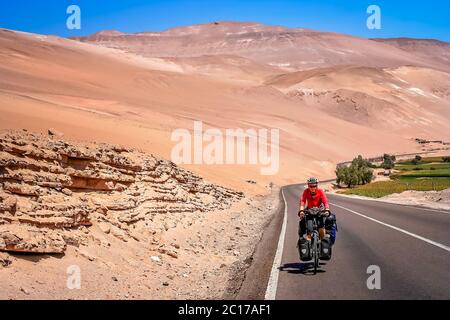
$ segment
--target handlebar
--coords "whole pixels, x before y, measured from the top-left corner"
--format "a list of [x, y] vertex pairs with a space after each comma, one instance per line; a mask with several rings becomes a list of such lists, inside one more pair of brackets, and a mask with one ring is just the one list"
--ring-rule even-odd
[[[308, 209], [305, 209], [304, 211], [305, 215], [317, 216], [321, 217], [322, 216], [327, 216], [326, 211], [327, 213], [327, 210], [318, 208], [312, 208]], [[331, 211], [329, 211], [330, 213], [331, 215]]]

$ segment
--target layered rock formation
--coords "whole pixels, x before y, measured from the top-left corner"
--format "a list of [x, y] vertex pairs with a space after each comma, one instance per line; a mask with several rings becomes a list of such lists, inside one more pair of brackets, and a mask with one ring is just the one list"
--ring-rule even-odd
[[195, 219], [196, 213], [229, 208], [231, 204], [242, 198], [243, 194], [215, 185], [207, 183], [200, 177], [171, 163], [151, 155], [113, 145], [97, 144], [80, 144], [67, 142], [54, 135], [45, 136], [21, 131], [8, 131], [0, 134], [0, 250], [14, 252], [53, 253], [63, 253], [68, 245], [78, 246], [89, 241], [89, 229], [93, 224], [106, 233], [110, 233], [123, 241], [148, 239], [181, 223], [192, 224]]

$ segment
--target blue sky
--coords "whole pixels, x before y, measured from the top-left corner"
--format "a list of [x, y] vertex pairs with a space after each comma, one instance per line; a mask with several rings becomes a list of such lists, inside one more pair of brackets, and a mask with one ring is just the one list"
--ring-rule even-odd
[[[305, 0], [257, 0], [223, 0], [197, 1], [175, 0], [152, 1], [136, 0], [46, 0], [35, 1], [26, 0], [0, 0], [0, 27], [43, 34], [54, 34], [67, 37], [94, 33], [101, 30], [114, 29], [126, 32], [153, 31], [160, 31], [171, 27], [203, 23], [220, 20], [248, 21], [292, 27], [301, 27], [325, 31], [332, 31], [366, 37], [396, 37], [403, 36], [421, 38], [434, 38], [450, 42], [450, 0], [411, 1], [399, 0], [325, 0], [321, 1]], [[80, 5], [82, 15], [82, 30], [67, 30], [66, 25], [66, 8], [72, 4]], [[375, 4], [381, 8], [382, 16], [382, 30], [370, 30], [366, 28], [367, 6]]]

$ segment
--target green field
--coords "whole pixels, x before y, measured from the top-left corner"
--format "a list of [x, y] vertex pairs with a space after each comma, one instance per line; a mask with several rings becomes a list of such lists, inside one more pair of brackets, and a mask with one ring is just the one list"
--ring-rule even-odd
[[431, 170], [446, 169], [450, 169], [450, 163], [423, 163], [425, 164], [413, 165], [396, 165], [394, 169], [404, 171], [425, 170]]
[[354, 188], [344, 191], [343, 194], [350, 194], [378, 198], [395, 193], [399, 193], [410, 190], [423, 191], [429, 191], [434, 190], [438, 191], [450, 188], [450, 178], [432, 178], [430, 179], [399, 179], [388, 181], [384, 181], [376, 182]]
[[[421, 163], [425, 164], [434, 162], [439, 163], [443, 163], [443, 161], [442, 157], [424, 157], [423, 159], [422, 157]], [[396, 163], [399, 165], [414, 165], [411, 158], [411, 160], [399, 161]]]
[[425, 158], [418, 164], [414, 164], [410, 161], [406, 161], [398, 162], [394, 167], [395, 172], [391, 177], [391, 181], [380, 181], [349, 189], [342, 193], [378, 198], [395, 193], [399, 193], [410, 190], [423, 191], [438, 191], [450, 188], [450, 163], [444, 161], [439, 157], [432, 158]]

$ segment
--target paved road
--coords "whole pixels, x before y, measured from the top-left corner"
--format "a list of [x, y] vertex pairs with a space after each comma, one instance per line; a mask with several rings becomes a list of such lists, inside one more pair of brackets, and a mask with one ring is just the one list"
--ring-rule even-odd
[[[284, 187], [283, 192], [287, 205], [287, 219], [285, 239], [281, 257], [281, 266], [275, 291], [276, 299], [450, 299], [450, 212], [434, 211], [421, 208], [354, 199], [338, 196], [328, 195], [332, 211], [337, 215], [339, 230], [332, 260], [321, 266], [321, 271], [314, 276], [309, 263], [300, 263], [296, 246], [297, 240], [298, 219], [297, 215], [299, 194], [303, 189], [302, 185]], [[366, 269], [372, 265], [379, 266], [381, 271], [381, 290], [368, 290], [367, 285], [368, 274]]]

